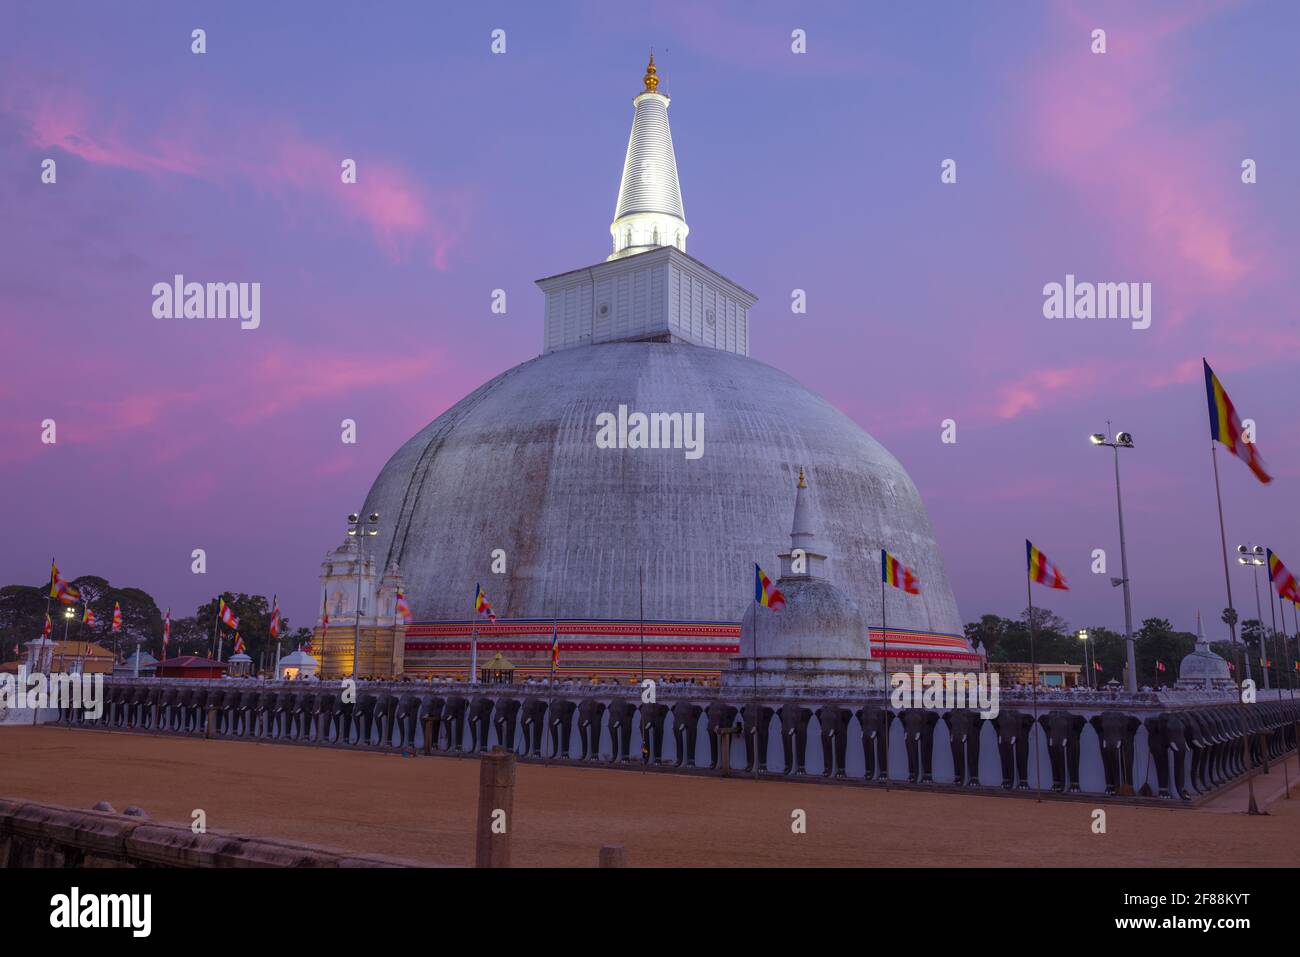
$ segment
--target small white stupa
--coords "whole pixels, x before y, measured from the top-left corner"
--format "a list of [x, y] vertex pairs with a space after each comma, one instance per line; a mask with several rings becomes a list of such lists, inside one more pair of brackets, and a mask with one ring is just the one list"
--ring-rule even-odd
[[721, 678], [724, 688], [792, 688], [867, 687], [877, 683], [882, 672], [881, 662], [871, 657], [868, 624], [862, 611], [850, 597], [824, 577], [828, 551], [816, 533], [815, 511], [804, 471], [800, 467], [789, 552], [779, 555], [781, 575], [774, 587], [784, 595], [784, 605], [775, 610], [751, 600], [742, 621], [738, 655], [731, 659]]

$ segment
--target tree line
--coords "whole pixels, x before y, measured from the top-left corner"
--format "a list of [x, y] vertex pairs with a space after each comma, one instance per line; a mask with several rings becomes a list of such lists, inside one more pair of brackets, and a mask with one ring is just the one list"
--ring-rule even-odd
[[[1087, 683], [1090, 670], [1098, 685], [1114, 680], [1123, 683], [1127, 652], [1124, 635], [1103, 626], [1086, 627], [1089, 637], [1085, 666], [1085, 643], [1070, 625], [1048, 609], [1032, 608], [1036, 660], [1041, 664], [1075, 664], [1084, 668], [1079, 683]], [[1246, 656], [1250, 656], [1250, 673], [1260, 687], [1264, 686], [1261, 659], [1268, 659], [1270, 685], [1283, 688], [1296, 681], [1295, 663], [1299, 658], [1296, 636], [1276, 631], [1253, 618], [1243, 621], [1239, 633], [1241, 664], [1230, 640], [1210, 640], [1210, 648], [1245, 674]], [[1144, 619], [1134, 635], [1138, 686], [1158, 687], [1171, 685], [1178, 679], [1178, 663], [1195, 648], [1196, 634], [1175, 630], [1167, 619], [1153, 617]], [[1026, 608], [1016, 620], [988, 614], [964, 626], [965, 637], [973, 644], [981, 644], [990, 662], [1030, 662], [1030, 608]], [[1204, 624], [1208, 631], [1227, 629], [1211, 619]], [[1094, 659], [1101, 670], [1092, 669]], [[1163, 663], [1165, 671], [1158, 670], [1158, 663]]]
[[[137, 647], [159, 659], [163, 657], [163, 611], [150, 594], [139, 588], [117, 588], [101, 577], [90, 575], [72, 581], [83, 599], [74, 606], [62, 606], [56, 601], [48, 600], [53, 640], [92, 641], [114, 653], [123, 662]], [[47, 607], [49, 584], [37, 585], [10, 585], [0, 588], [0, 661], [14, 661], [23, 654], [22, 646], [42, 635]], [[245, 652], [257, 663], [274, 664], [278, 641], [270, 637], [271, 603], [265, 596], [226, 592], [225, 599], [240, 622], [238, 631], [245, 643]], [[167, 658], [189, 655], [213, 657], [217, 650], [213, 627], [219, 610], [217, 597], [202, 604], [191, 615], [179, 617], [173, 608]], [[290, 652], [311, 636], [311, 628], [291, 629], [288, 618], [282, 615], [279, 642], [281, 654]], [[233, 653], [234, 631], [223, 626], [215, 634], [223, 639], [223, 660]], [[122, 630], [116, 633], [111, 630], [115, 602], [121, 606]], [[82, 618], [88, 604], [95, 620], [85, 625]], [[73, 618], [65, 618], [65, 609], [73, 611]]]

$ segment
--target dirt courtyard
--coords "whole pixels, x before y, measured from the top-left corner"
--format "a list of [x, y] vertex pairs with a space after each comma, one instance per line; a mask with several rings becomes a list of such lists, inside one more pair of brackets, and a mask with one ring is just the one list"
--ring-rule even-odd
[[[1255, 781], [1268, 816], [1251, 818], [1235, 811], [1245, 803], [1241, 787], [1206, 809], [1155, 808], [919, 792], [634, 772], [620, 770], [519, 764], [513, 823], [513, 863], [517, 866], [594, 866], [601, 843], [623, 843], [631, 866], [678, 867], [741, 866], [1293, 866], [1300, 854], [1300, 794], [1283, 801], [1281, 766]], [[478, 773], [477, 760], [368, 753], [239, 741], [186, 739], [51, 727], [0, 727], [0, 796], [87, 808], [104, 799], [120, 810], [135, 803], [157, 820], [190, 823], [193, 809], [204, 809], [210, 828], [406, 858], [430, 864], [472, 864]], [[1106, 834], [1092, 831], [1093, 806], [1107, 810]], [[806, 812], [806, 834], [791, 832], [794, 811]]]

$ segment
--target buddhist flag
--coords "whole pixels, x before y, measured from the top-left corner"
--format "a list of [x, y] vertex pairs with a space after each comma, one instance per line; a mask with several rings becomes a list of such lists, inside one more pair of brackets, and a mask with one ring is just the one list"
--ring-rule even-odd
[[908, 594], [919, 594], [919, 584], [914, 572], [909, 568], [903, 565], [898, 559], [882, 549], [882, 581], [894, 587], [903, 589]]
[[412, 620], [412, 616], [410, 608], [404, 594], [404, 589], [400, 587], [397, 590], [395, 610], [405, 623], [409, 624]]
[[169, 642], [170, 638], [171, 623], [170, 612], [170, 608], [168, 608], [163, 619], [163, 631], [162, 642], [165, 649]]
[[755, 600], [758, 604], [776, 611], [783, 607], [785, 600], [784, 594], [778, 589], [774, 587], [772, 581], [756, 562], [755, 567]]
[[56, 565], [52, 561], [51, 576], [51, 585], [49, 597], [58, 600], [61, 604], [68, 605], [74, 604], [80, 600], [80, 594], [71, 584], [62, 578]]
[[1156, 671], [1162, 673], [1166, 670], [1165, 666], [1162, 661], [1157, 660], [1156, 665]]
[[1293, 602], [1300, 601], [1300, 589], [1294, 576], [1275, 553], [1268, 549], [1267, 558], [1269, 579], [1273, 584], [1280, 596]]
[[233, 630], [237, 630], [239, 625], [239, 621], [231, 608], [224, 602], [224, 598], [219, 598], [219, 617], [221, 622]]
[[1032, 581], [1046, 585], [1051, 588], [1065, 590], [1069, 587], [1059, 569], [1047, 559], [1045, 555], [1028, 540], [1026, 540], [1026, 548], [1029, 577]]
[[1232, 403], [1222, 385], [1203, 358], [1209, 411], [1211, 439], [1219, 442], [1235, 455], [1245, 461], [1257, 478], [1263, 483], [1271, 482], [1271, 476], [1265, 471], [1255, 443], [1244, 438], [1244, 429]]
[[234, 654], [240, 654], [244, 653], [245, 645], [239, 632], [236, 632], [234, 642]]
[[1094, 662], [1093, 665], [1094, 670], [1098, 672], [1102, 672], [1102, 668], [1098, 662]]
[[278, 638], [281, 630], [281, 613], [278, 604], [278, 594], [273, 597], [273, 607], [271, 620], [269, 628], [269, 633], [271, 638]]
[[328, 597], [323, 592], [322, 617], [321, 626], [322, 630], [327, 630], [329, 626], [328, 603]]
[[48, 611], [45, 615], [45, 619], [42, 634], [42, 638], [48, 638], [52, 631], [52, 623]]
[[84, 626], [92, 625], [96, 623], [96, 618], [92, 610], [88, 604], [84, 607], [82, 623]]
[[558, 622], [553, 622], [553, 637], [551, 649], [551, 657], [552, 669], [558, 668], [560, 655], [558, 636]]
[[495, 623], [496, 617], [488, 600], [480, 585], [476, 584], [475, 611], [486, 616], [490, 622]]
[[113, 632], [120, 632], [122, 629], [122, 614], [119, 602], [115, 602], [111, 630]]

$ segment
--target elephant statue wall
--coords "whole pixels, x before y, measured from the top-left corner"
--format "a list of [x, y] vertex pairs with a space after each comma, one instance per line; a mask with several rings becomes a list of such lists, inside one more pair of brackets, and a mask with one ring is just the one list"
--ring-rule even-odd
[[399, 733], [399, 745], [403, 750], [413, 747], [415, 742], [416, 722], [420, 710], [421, 700], [417, 695], [410, 693], [404, 693], [398, 698], [395, 716], [395, 723]]
[[1170, 757], [1173, 757], [1173, 772], [1172, 789], [1182, 800], [1189, 800], [1190, 796], [1185, 790], [1186, 723], [1177, 713], [1161, 713], [1146, 719], [1144, 723], [1148, 733], [1148, 746], [1157, 776], [1159, 798], [1172, 800], [1170, 773]]
[[1016, 789], [1029, 789], [1030, 785], [1028, 780], [1030, 739], [1034, 722], [1033, 715], [1014, 710], [1002, 710], [993, 720], [996, 731], [1002, 775], [1002, 788], [1010, 790], [1014, 785]]
[[548, 724], [551, 733], [552, 747], [551, 758], [561, 757], [567, 760], [570, 756], [570, 742], [574, 715], [577, 709], [576, 702], [560, 699], [552, 701], [548, 716]]
[[173, 725], [174, 730], [184, 733], [190, 732], [194, 706], [194, 688], [180, 688], [177, 693], [175, 701], [175, 711]]
[[494, 720], [498, 741], [502, 747], [513, 750], [515, 745], [516, 729], [520, 712], [523, 704], [519, 699], [511, 698], [503, 698], [497, 702]]
[[[444, 698], [436, 695], [427, 694], [421, 696], [417, 718], [420, 724], [424, 750], [426, 754], [438, 750], [439, 740], [445, 706]], [[452, 745], [448, 742], [448, 749]]]
[[806, 757], [808, 725], [812, 718], [812, 711], [805, 706], [787, 703], [781, 706], [778, 713], [781, 721], [781, 735], [784, 760], [784, 775], [806, 774]]
[[1080, 791], [1079, 777], [1081, 732], [1086, 723], [1085, 717], [1060, 709], [1055, 709], [1039, 717], [1039, 722], [1045, 733], [1052, 780], [1051, 790], [1058, 793]]
[[545, 700], [537, 696], [530, 696], [523, 700], [521, 726], [523, 737], [523, 756], [541, 757], [543, 733], [548, 706]]
[[703, 713], [703, 709], [700, 705], [680, 700], [671, 707], [672, 721], [676, 755], [676, 767], [686, 766], [692, 768], [696, 767], [696, 750], [699, 720]]
[[669, 713], [668, 705], [661, 703], [643, 703], [640, 708], [640, 723], [642, 742], [642, 759], [644, 763], [658, 765], [663, 764], [663, 747], [665, 723]]
[[706, 726], [710, 749], [710, 770], [719, 768], [720, 757], [721, 729], [735, 727], [738, 711], [736, 707], [721, 701], [715, 701], [706, 708], [707, 720]]
[[889, 780], [888, 753], [888, 742], [892, 723], [896, 717], [892, 711], [882, 705], [868, 704], [854, 713], [860, 724], [865, 764], [865, 780]]
[[332, 739], [331, 733], [334, 729], [338, 718], [338, 693], [332, 692], [321, 692], [317, 698], [317, 705], [315, 715], [315, 743], [320, 744], [330, 743]]
[[757, 705], [752, 701], [741, 707], [741, 712], [746, 751], [746, 771], [754, 771], [756, 759], [759, 772], [766, 772], [771, 722], [776, 713], [774, 709], [765, 705]]
[[824, 765], [822, 775], [828, 778], [833, 773], [836, 778], [846, 778], [847, 741], [849, 724], [853, 716], [851, 709], [836, 705], [823, 705], [815, 713], [820, 727], [823, 759]]
[[[373, 722], [378, 742], [381, 747], [386, 749], [391, 746], [392, 730], [392, 721], [396, 708], [396, 698], [390, 693], [386, 691], [380, 691], [375, 694], [375, 701], [373, 715]], [[368, 733], [366, 744], [372, 743], [372, 739]]]
[[481, 695], [474, 698], [470, 704], [468, 716], [472, 740], [471, 750], [485, 753], [488, 749], [492, 725], [491, 718], [494, 708], [494, 704], [491, 698]]
[[608, 721], [613, 750], [610, 763], [630, 761], [629, 751], [636, 710], [635, 705], [630, 701], [622, 699], [614, 699], [608, 706]]
[[1139, 719], [1129, 714], [1112, 709], [1091, 718], [1090, 722], [1098, 735], [1106, 784], [1104, 793], [1111, 795], [1123, 792], [1132, 794], [1134, 746], [1135, 735], [1140, 726]]
[[297, 705], [291, 716], [293, 727], [293, 740], [310, 740], [311, 732], [318, 706], [318, 697], [316, 693], [309, 691], [298, 695]]
[[939, 719], [938, 711], [914, 708], [900, 711], [899, 718], [903, 725], [905, 746], [908, 766], [908, 780], [914, 783], [930, 783], [933, 779], [933, 733]]
[[444, 723], [448, 732], [448, 750], [457, 753], [463, 753], [465, 721], [468, 708], [467, 699], [457, 693], [447, 696], [444, 717]]
[[599, 760], [603, 714], [605, 710], [605, 703], [593, 698], [583, 699], [578, 708], [578, 723], [580, 742], [580, 755], [582, 760], [593, 761]]
[[[965, 708], [952, 710], [944, 715], [948, 730], [954, 770], [954, 786], [979, 787], [980, 739], [984, 720], [977, 711]], [[969, 769], [969, 780], [966, 775]]]

